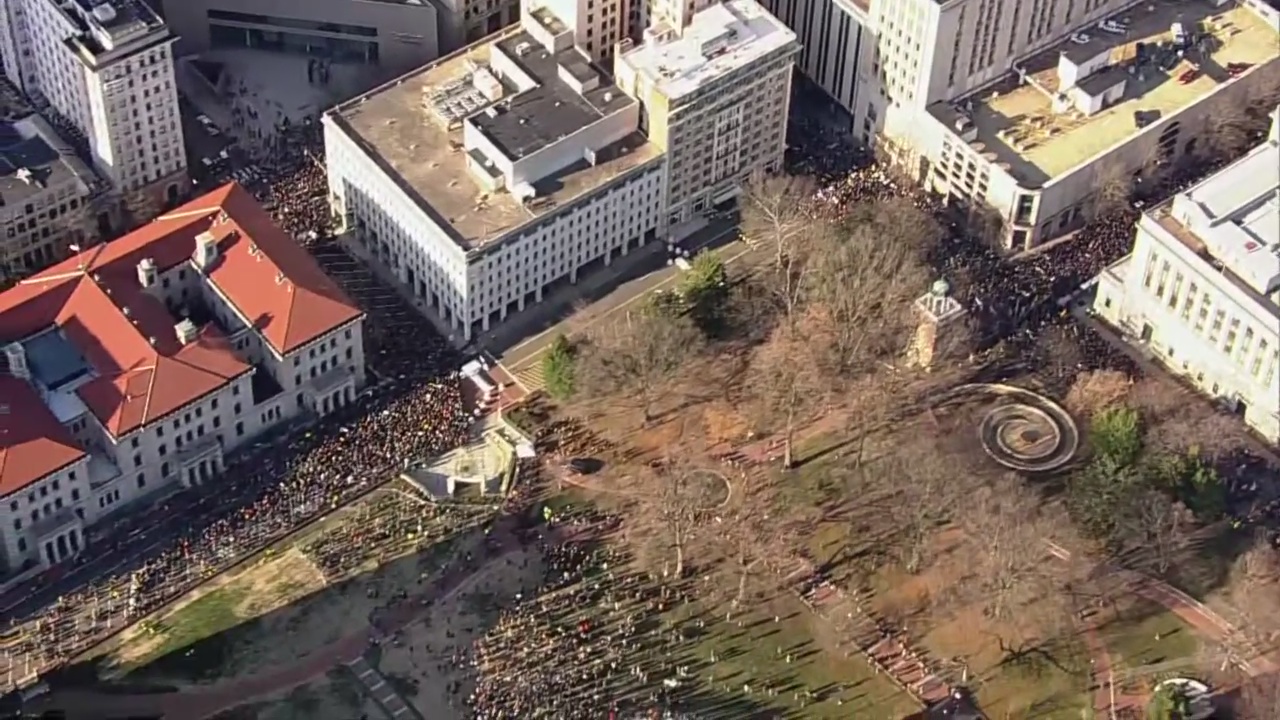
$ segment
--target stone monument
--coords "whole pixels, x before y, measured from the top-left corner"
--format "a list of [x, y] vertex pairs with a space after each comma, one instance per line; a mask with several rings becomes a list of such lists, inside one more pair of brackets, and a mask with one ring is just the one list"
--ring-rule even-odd
[[964, 308], [950, 293], [950, 284], [944, 279], [940, 278], [932, 284], [929, 292], [917, 299], [914, 306], [919, 322], [909, 353], [909, 360], [913, 365], [929, 369], [933, 364], [940, 339], [945, 347], [947, 330], [956, 326], [966, 313]]

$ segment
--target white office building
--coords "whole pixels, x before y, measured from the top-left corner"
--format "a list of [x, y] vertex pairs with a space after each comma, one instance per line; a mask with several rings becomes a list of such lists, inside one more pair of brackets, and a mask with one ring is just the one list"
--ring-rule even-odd
[[859, 62], [870, 61], [873, 48], [867, 44], [875, 39], [867, 29], [869, 22], [869, 0], [763, 0], [765, 8], [796, 33], [801, 49], [795, 64], [802, 73], [848, 113], [861, 104], [859, 94], [868, 90], [867, 78], [860, 78]]
[[1212, 134], [1216, 116], [1280, 89], [1280, 13], [1263, 0], [1190, 0], [1174, 3], [1139, 3], [1121, 0], [768, 0], [767, 6], [797, 32], [805, 46], [800, 68], [849, 112], [855, 136], [898, 162], [910, 175], [958, 204], [994, 209], [1005, 248], [1021, 251], [1080, 227], [1099, 210], [1099, 187], [1175, 163], [1198, 150], [1196, 140]]
[[186, 165], [172, 53], [175, 36], [141, 0], [8, 0], [0, 5], [0, 52], [7, 77], [27, 94], [62, 118], [84, 138], [97, 171], [127, 196], [141, 191], [160, 201], [174, 201], [187, 189]]
[[668, 229], [677, 236], [689, 231], [718, 206], [732, 201], [753, 173], [781, 170], [785, 150], [792, 72], [800, 48], [794, 33], [753, 0], [734, 0], [706, 7], [682, 27], [660, 21], [646, 29], [644, 43], [632, 49], [626, 42], [614, 62], [615, 82], [627, 93], [640, 100], [644, 108], [644, 132], [664, 153], [664, 214]]
[[97, 235], [91, 202], [100, 181], [39, 115], [31, 115], [13, 122], [0, 121], [0, 223], [4, 228], [4, 235], [0, 237], [0, 280], [29, 274], [67, 256], [72, 245], [87, 246]]
[[677, 224], [688, 230], [693, 217], [734, 196], [741, 181], [756, 170], [781, 166], [791, 61], [797, 49], [793, 34], [751, 0], [737, 0], [711, 9], [680, 35], [664, 28], [638, 49], [622, 43], [614, 67], [626, 86], [613, 85], [594, 68], [573, 24], [555, 15], [549, 5], [530, 6], [520, 25], [337, 107], [324, 117], [331, 204], [348, 231], [458, 337], [471, 341], [560, 284], [576, 282], [580, 271], [593, 264], [608, 265], [614, 258], [666, 234]]
[[542, 297], [554, 284], [576, 281], [578, 270], [590, 262], [604, 263], [659, 236], [663, 154], [639, 132], [640, 105], [601, 76], [572, 42], [572, 30], [544, 12], [534, 12], [525, 23], [337, 107], [324, 117], [329, 184], [334, 208], [361, 243], [457, 335], [469, 339]]
[[267, 430], [300, 415], [321, 416], [355, 400], [364, 377], [362, 314], [298, 244], [238, 185], [228, 185], [181, 207], [111, 243], [91, 248], [0, 293], [0, 573], [2, 581], [69, 559], [85, 546], [85, 529], [133, 501], [176, 484], [187, 486], [214, 481], [228, 454]]
[[1164, 366], [1239, 413], [1252, 428], [1272, 442], [1280, 443], [1280, 113], [1277, 109], [1268, 140], [1245, 157], [1168, 202], [1144, 214], [1139, 223], [1132, 253], [1100, 274], [1093, 308], [1098, 316], [1144, 347]]

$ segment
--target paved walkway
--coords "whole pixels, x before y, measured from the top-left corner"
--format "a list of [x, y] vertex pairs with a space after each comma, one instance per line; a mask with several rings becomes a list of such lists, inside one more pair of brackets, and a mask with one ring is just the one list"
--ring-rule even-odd
[[421, 720], [421, 715], [411, 706], [404, 699], [377, 669], [370, 664], [363, 654], [345, 664], [362, 686], [367, 694], [374, 699], [390, 720]]

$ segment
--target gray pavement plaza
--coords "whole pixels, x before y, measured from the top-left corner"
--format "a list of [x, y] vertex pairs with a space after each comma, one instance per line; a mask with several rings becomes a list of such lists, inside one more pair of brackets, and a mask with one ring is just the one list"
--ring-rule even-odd
[[[332, 63], [329, 83], [322, 85], [307, 82], [308, 57], [245, 49], [223, 49], [179, 60], [177, 77], [179, 88], [188, 101], [225, 131], [232, 128], [232, 108], [238, 107], [246, 111], [251, 108], [258, 114], [256, 130], [269, 135], [274, 124], [285, 118], [296, 121], [308, 116], [314, 117], [336, 104], [370, 88], [384, 79], [377, 68], [367, 66]], [[221, 73], [216, 90], [200, 76], [195, 64], [197, 62], [219, 66]]]

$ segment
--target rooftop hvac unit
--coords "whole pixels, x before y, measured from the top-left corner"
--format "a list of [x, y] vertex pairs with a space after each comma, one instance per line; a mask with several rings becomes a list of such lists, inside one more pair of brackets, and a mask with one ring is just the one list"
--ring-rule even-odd
[[117, 17], [117, 13], [114, 7], [107, 3], [103, 3], [96, 6], [92, 9], [91, 13], [95, 20], [102, 24], [112, 23]]
[[176, 335], [179, 342], [184, 346], [188, 345], [195, 341], [199, 335], [199, 331], [196, 325], [189, 319], [183, 319], [174, 326]]
[[491, 102], [495, 102], [501, 99], [503, 95], [503, 89], [501, 83], [492, 72], [484, 68], [480, 68], [473, 75], [472, 81], [475, 89], [485, 98]]
[[516, 56], [523, 57], [529, 54], [532, 49], [532, 44], [526, 41], [518, 43], [515, 47]]
[[20, 343], [15, 342], [7, 344], [4, 348], [4, 351], [10, 374], [15, 377], [24, 380], [30, 380], [30, 372], [27, 360], [25, 349]]

